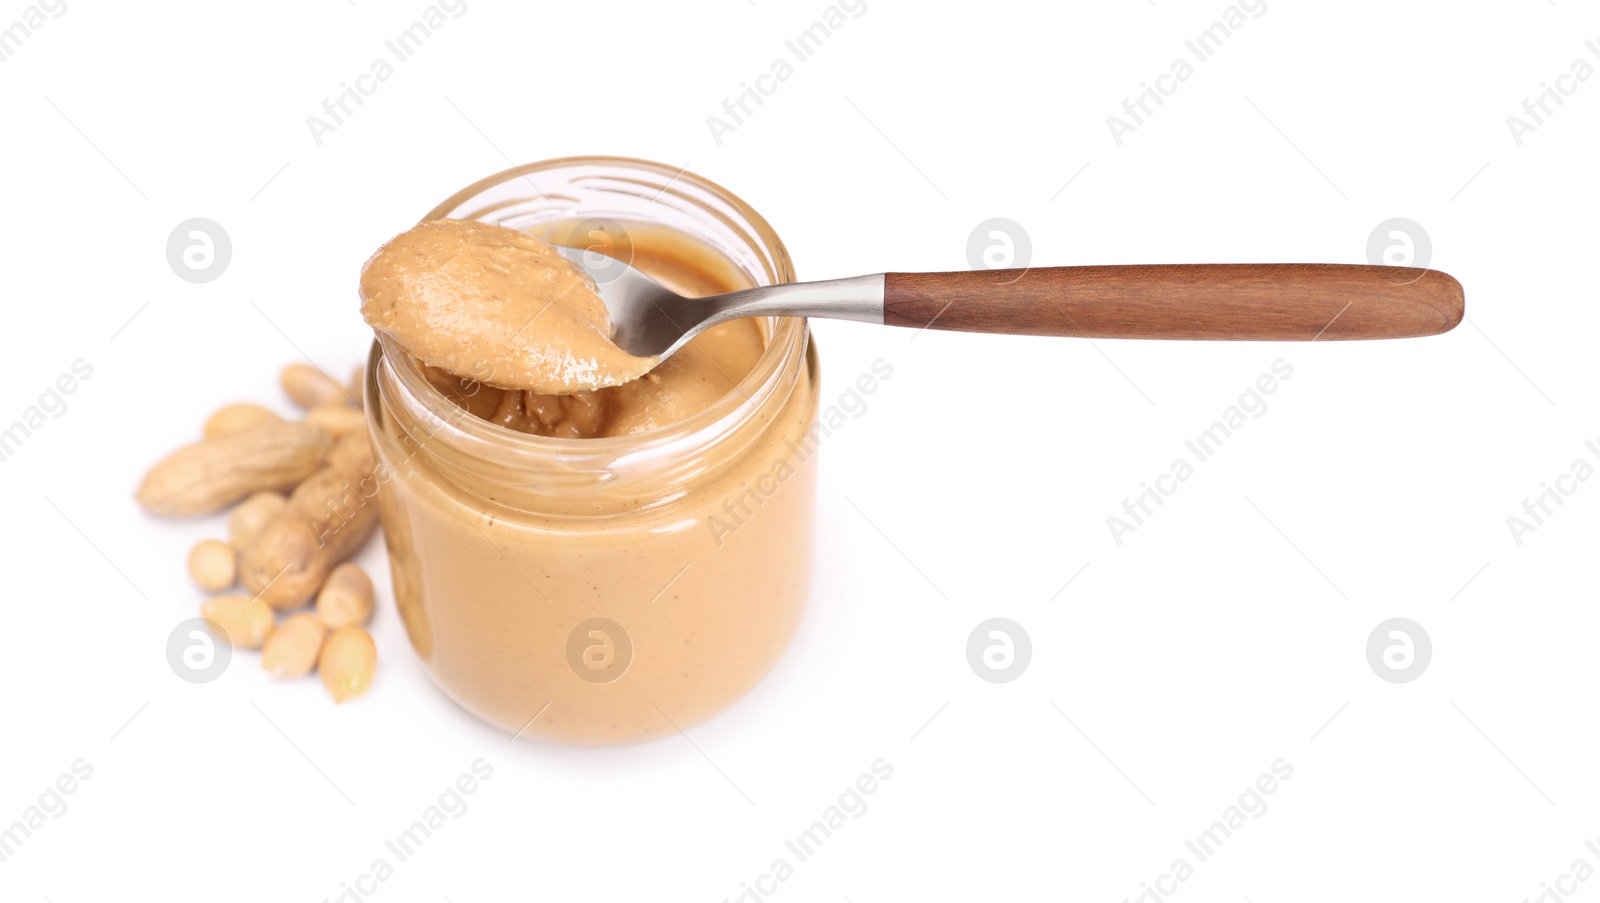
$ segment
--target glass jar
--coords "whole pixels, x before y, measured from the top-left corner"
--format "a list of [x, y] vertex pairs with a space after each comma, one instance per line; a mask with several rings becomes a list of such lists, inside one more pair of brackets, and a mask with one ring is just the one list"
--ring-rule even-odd
[[[375, 343], [367, 368], [366, 411], [379, 466], [378, 496], [397, 604], [412, 645], [439, 688], [473, 714], [517, 736], [576, 743], [624, 743], [662, 735], [701, 721], [732, 704], [769, 670], [793, 636], [808, 591], [814, 506], [818, 364], [804, 319], [760, 318], [764, 349], [735, 389], [684, 420], [631, 435], [594, 439], [552, 438], [517, 432], [471, 415], [433, 386], [417, 363], [385, 337]], [[662, 279], [704, 293], [795, 281], [789, 254], [766, 221], [726, 189], [677, 168], [633, 159], [592, 157], [551, 160], [502, 172], [458, 192], [423, 217], [474, 219], [506, 225], [570, 245], [570, 235], [600, 236], [605, 248]]]

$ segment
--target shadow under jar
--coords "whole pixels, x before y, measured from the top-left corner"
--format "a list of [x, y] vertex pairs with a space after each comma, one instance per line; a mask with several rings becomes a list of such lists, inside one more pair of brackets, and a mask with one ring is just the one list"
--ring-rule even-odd
[[[563, 438], [518, 432], [477, 415], [489, 412], [476, 392], [500, 392], [458, 373], [447, 386], [385, 336], [373, 345], [365, 390], [369, 427], [379, 461], [377, 491], [397, 605], [412, 644], [439, 688], [468, 711], [510, 733], [572, 744], [626, 743], [658, 736], [706, 719], [736, 701], [771, 668], [793, 635], [805, 604], [811, 567], [817, 437], [818, 364], [804, 319], [760, 318], [733, 322], [721, 341], [751, 344], [741, 372], [730, 372], [727, 356], [694, 379], [704, 407], [677, 421], [607, 438]], [[591, 247], [628, 262], [688, 296], [795, 281], [789, 254], [766, 221], [725, 189], [671, 166], [620, 158], [567, 158], [519, 167], [467, 187], [423, 218], [475, 219], [516, 228], [553, 242]]]

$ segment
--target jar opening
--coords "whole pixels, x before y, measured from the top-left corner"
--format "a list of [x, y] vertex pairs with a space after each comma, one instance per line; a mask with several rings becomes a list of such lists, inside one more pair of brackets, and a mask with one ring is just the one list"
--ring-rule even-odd
[[[480, 485], [485, 481], [513, 492], [580, 496], [607, 485], [613, 493], [645, 492], [644, 483], [661, 483], [655, 495], [664, 497], [694, 474], [737, 455], [750, 438], [739, 428], [773, 405], [784, 404], [809, 353], [809, 331], [803, 318], [767, 318], [757, 321], [766, 343], [751, 369], [726, 394], [680, 421], [626, 435], [603, 438], [564, 438], [523, 433], [477, 417], [448, 398], [428, 380], [418, 362], [385, 335], [375, 342], [369, 366], [369, 392], [383, 410], [393, 413], [412, 455], [423, 455], [434, 467]], [[604, 216], [658, 224], [708, 244], [757, 285], [795, 279], [787, 251], [768, 223], [730, 192], [698, 176], [656, 163], [619, 157], [563, 158], [509, 169], [465, 188], [423, 217], [477, 219], [517, 227], [564, 218]]]

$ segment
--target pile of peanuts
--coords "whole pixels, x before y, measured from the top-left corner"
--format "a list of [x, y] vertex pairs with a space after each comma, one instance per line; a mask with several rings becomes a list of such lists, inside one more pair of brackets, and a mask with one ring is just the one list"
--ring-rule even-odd
[[281, 374], [283, 389], [306, 414], [300, 421], [286, 420], [260, 404], [238, 403], [224, 406], [204, 422], [201, 441], [176, 450], [148, 471], [135, 497], [146, 510], [161, 517], [211, 514], [233, 505], [227, 520], [227, 538], [202, 540], [189, 554], [188, 568], [197, 586], [215, 595], [204, 602], [200, 613], [221, 631], [219, 638], [238, 648], [260, 649], [262, 669], [275, 676], [295, 679], [316, 670], [337, 703], [363, 694], [371, 684], [376, 666], [376, 646], [365, 628], [374, 610], [372, 581], [350, 558], [364, 546], [379, 521], [372, 493], [359, 487], [372, 480], [375, 466], [360, 405], [362, 373], [358, 368], [352, 386], [342, 386], [309, 364], [291, 364]]

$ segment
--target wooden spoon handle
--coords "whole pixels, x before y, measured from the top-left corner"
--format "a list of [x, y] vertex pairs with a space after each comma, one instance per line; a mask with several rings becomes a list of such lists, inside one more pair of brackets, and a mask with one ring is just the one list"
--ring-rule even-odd
[[1154, 265], [1065, 267], [935, 273], [890, 273], [885, 276], [883, 323], [890, 325], [977, 332], [1105, 338], [1240, 340], [1336, 340], [1415, 337], [1446, 333], [1460, 322], [1464, 308], [1463, 289], [1453, 277], [1438, 271], [1414, 268], [1327, 264], [1230, 264], [1226, 265]]

